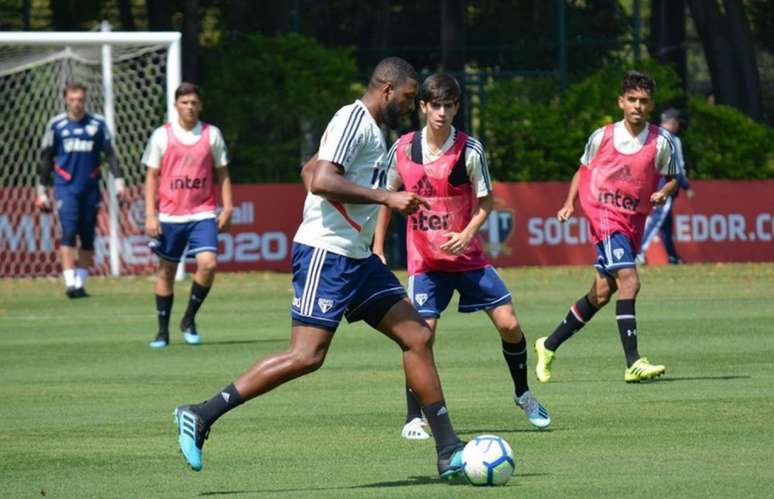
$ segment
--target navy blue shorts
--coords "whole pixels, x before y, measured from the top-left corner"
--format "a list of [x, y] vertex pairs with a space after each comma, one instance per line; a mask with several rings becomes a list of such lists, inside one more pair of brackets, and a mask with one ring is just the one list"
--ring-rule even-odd
[[405, 298], [405, 290], [392, 272], [375, 255], [362, 259], [356, 259], [336, 254], [326, 250], [309, 246], [294, 242], [292, 246], [292, 282], [294, 293], [291, 310], [291, 316], [295, 321], [305, 324], [320, 326], [335, 331], [341, 320], [345, 315], [349, 323], [364, 319], [367, 315], [370, 307], [386, 298]]
[[504, 283], [495, 270], [490, 264], [483, 268], [464, 272], [443, 272], [439, 271], [413, 275], [409, 277], [409, 295], [415, 307], [423, 318], [438, 318], [448, 305], [455, 290], [459, 291], [460, 297], [458, 308], [459, 312], [467, 313], [482, 310], [489, 310], [511, 301], [511, 295]]
[[622, 268], [632, 268], [636, 267], [636, 256], [633, 251], [631, 242], [628, 237], [616, 231], [607, 239], [596, 244], [597, 259], [594, 265], [598, 272], [603, 275], [615, 278], [615, 272]]
[[184, 251], [188, 246], [187, 256], [192, 256], [198, 253], [208, 251], [217, 253], [218, 245], [218, 232], [216, 219], [212, 218], [199, 221], [183, 223], [171, 223], [161, 222], [162, 233], [158, 239], [152, 239], [149, 244], [150, 248], [162, 259], [173, 262], [179, 262], [183, 256]]
[[80, 238], [80, 248], [89, 251], [93, 251], [97, 218], [101, 196], [99, 189], [91, 189], [82, 193], [75, 193], [66, 188], [54, 188], [54, 195], [62, 233], [60, 244], [64, 246], [76, 247], [76, 237]]

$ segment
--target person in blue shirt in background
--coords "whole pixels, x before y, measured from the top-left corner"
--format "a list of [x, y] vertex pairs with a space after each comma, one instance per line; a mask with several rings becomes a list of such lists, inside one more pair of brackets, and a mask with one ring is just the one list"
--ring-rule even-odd
[[[671, 134], [675, 148], [675, 160], [677, 167], [677, 177], [679, 188], [669, 197], [665, 203], [654, 207], [648, 218], [646, 225], [640, 250], [637, 256], [637, 263], [646, 264], [646, 253], [650, 245], [659, 231], [667, 253], [669, 264], [684, 264], [682, 258], [677, 254], [673, 239], [673, 219], [672, 210], [673, 204], [680, 190], [684, 190], [688, 199], [694, 198], [694, 193], [687, 178], [681, 140], [678, 136], [681, 126], [679, 111], [673, 108], [669, 108], [662, 113], [660, 126]], [[663, 186], [665, 181], [662, 177], [659, 188]]]
[[[67, 297], [72, 298], [81, 298], [89, 296], [84, 287], [89, 268], [94, 264], [94, 243], [97, 218], [101, 196], [99, 185], [101, 174], [100, 164], [103, 154], [115, 179], [115, 188], [120, 200], [125, 197], [125, 183], [112, 144], [111, 135], [103, 116], [86, 112], [86, 88], [82, 83], [72, 82], [66, 85], [63, 92], [66, 111], [49, 120], [43, 137], [36, 205], [41, 211], [48, 212], [56, 208], [61, 229], [60, 256]], [[53, 169], [53, 206], [47, 192]], [[76, 246], [79, 239], [80, 247]]]

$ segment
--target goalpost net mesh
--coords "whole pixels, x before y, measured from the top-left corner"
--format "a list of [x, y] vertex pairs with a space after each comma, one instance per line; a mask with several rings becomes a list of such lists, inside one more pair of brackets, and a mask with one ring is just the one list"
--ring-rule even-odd
[[[54, 116], [65, 111], [62, 91], [67, 81], [79, 81], [87, 87], [87, 112], [104, 115], [101, 46], [36, 46], [0, 45], [0, 276], [38, 276], [55, 275], [60, 272], [57, 253], [60, 231], [55, 214], [43, 214], [36, 211], [34, 204], [42, 140], [47, 122]], [[152, 130], [164, 123], [166, 115], [166, 45], [126, 46], [112, 44], [114, 109], [114, 146], [128, 189], [129, 198], [118, 210], [119, 249], [121, 274], [150, 272], [154, 268], [155, 258], [148, 249], [144, 229], [143, 169], [141, 155]], [[95, 243], [95, 265], [91, 273], [110, 274], [107, 166], [103, 164], [102, 196]]]

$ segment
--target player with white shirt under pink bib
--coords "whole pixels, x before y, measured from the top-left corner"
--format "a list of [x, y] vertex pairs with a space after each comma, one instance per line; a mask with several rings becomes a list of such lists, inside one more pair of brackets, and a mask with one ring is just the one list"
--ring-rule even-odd
[[[527, 344], [513, 306], [510, 293], [484, 254], [478, 232], [494, 206], [494, 199], [483, 147], [479, 141], [454, 128], [452, 122], [458, 109], [461, 90], [457, 80], [447, 74], [435, 74], [424, 80], [420, 92], [420, 107], [427, 120], [427, 126], [421, 130], [402, 136], [388, 154], [387, 189], [395, 191], [401, 187], [424, 198], [430, 205], [407, 217], [407, 262], [409, 277], [409, 297], [435, 334], [438, 320], [448, 305], [455, 290], [460, 294], [459, 311], [464, 313], [484, 310], [501, 335], [504, 356], [514, 384], [514, 400], [535, 427], [544, 428], [551, 424], [548, 412], [529, 390], [527, 379]], [[406, 386], [407, 415], [401, 434], [406, 439], [428, 439], [421, 410], [411, 390]], [[384, 260], [384, 242], [391, 211], [382, 207], [374, 241], [374, 252]]]
[[[159, 257], [159, 271], [155, 289], [158, 323], [159, 327], [156, 338], [148, 345], [155, 350], [169, 345], [169, 323], [174, 295], [174, 278], [178, 262], [188, 254], [196, 257], [197, 269], [194, 275], [187, 309], [180, 323], [180, 328], [186, 344], [197, 345], [202, 341], [195, 324], [195, 316], [214, 282], [219, 231], [227, 230], [233, 208], [227, 153], [221, 133], [215, 126], [199, 121], [201, 102], [199, 88], [190, 83], [182, 83], [175, 92], [175, 103], [178, 119], [154, 130], [143, 156], [143, 164], [147, 165], [146, 188], [146, 233], [152, 238], [150, 246]], [[217, 214], [216, 183], [220, 185], [223, 209]]]
[[[638, 353], [635, 302], [640, 286], [635, 260], [651, 204], [663, 204], [677, 186], [674, 148], [670, 133], [646, 121], [654, 106], [653, 95], [656, 84], [648, 75], [630, 70], [624, 77], [618, 103], [625, 117], [622, 121], [600, 128], [591, 135], [579, 168], [572, 180], [567, 199], [557, 215], [561, 222], [573, 215], [575, 199], [580, 196], [581, 205], [589, 221], [592, 239], [597, 251], [597, 275], [590, 291], [574, 303], [564, 319], [550, 336], [537, 339], [535, 346], [538, 356], [536, 374], [541, 383], [551, 380], [551, 365], [558, 347], [580, 330], [617, 291], [616, 319], [626, 362], [625, 382], [637, 382], [654, 378], [666, 373], [664, 365], [654, 365]], [[661, 175], [667, 181], [658, 191]]]

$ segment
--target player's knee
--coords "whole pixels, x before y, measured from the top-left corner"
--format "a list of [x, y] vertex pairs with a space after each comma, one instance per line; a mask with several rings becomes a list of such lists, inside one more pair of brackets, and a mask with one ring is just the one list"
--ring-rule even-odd
[[197, 263], [197, 269], [201, 272], [207, 274], [214, 274], [216, 270], [217, 266], [217, 262], [215, 258], [211, 258], [213, 259], [208, 259]]
[[515, 317], [512, 317], [507, 320], [499, 322], [496, 325], [498, 331], [503, 339], [512, 342], [516, 342], [520, 341], [523, 335], [520, 325]]
[[420, 350], [431, 350], [434, 342], [434, 335], [432, 329], [425, 324], [422, 324], [413, 334], [407, 335], [405, 339], [403, 340], [405, 349], [417, 351]]
[[313, 372], [319, 369], [323, 365], [325, 358], [325, 351], [292, 351], [292, 362], [294, 371], [300, 373], [305, 374]]
[[630, 296], [636, 296], [640, 290], [641, 284], [638, 276], [635, 272], [619, 278], [620, 282], [619, 285], [621, 293]]
[[602, 289], [596, 291], [591, 298], [592, 304], [596, 306], [597, 308], [601, 308], [606, 305], [610, 301], [612, 294], [613, 289], [608, 288]]

